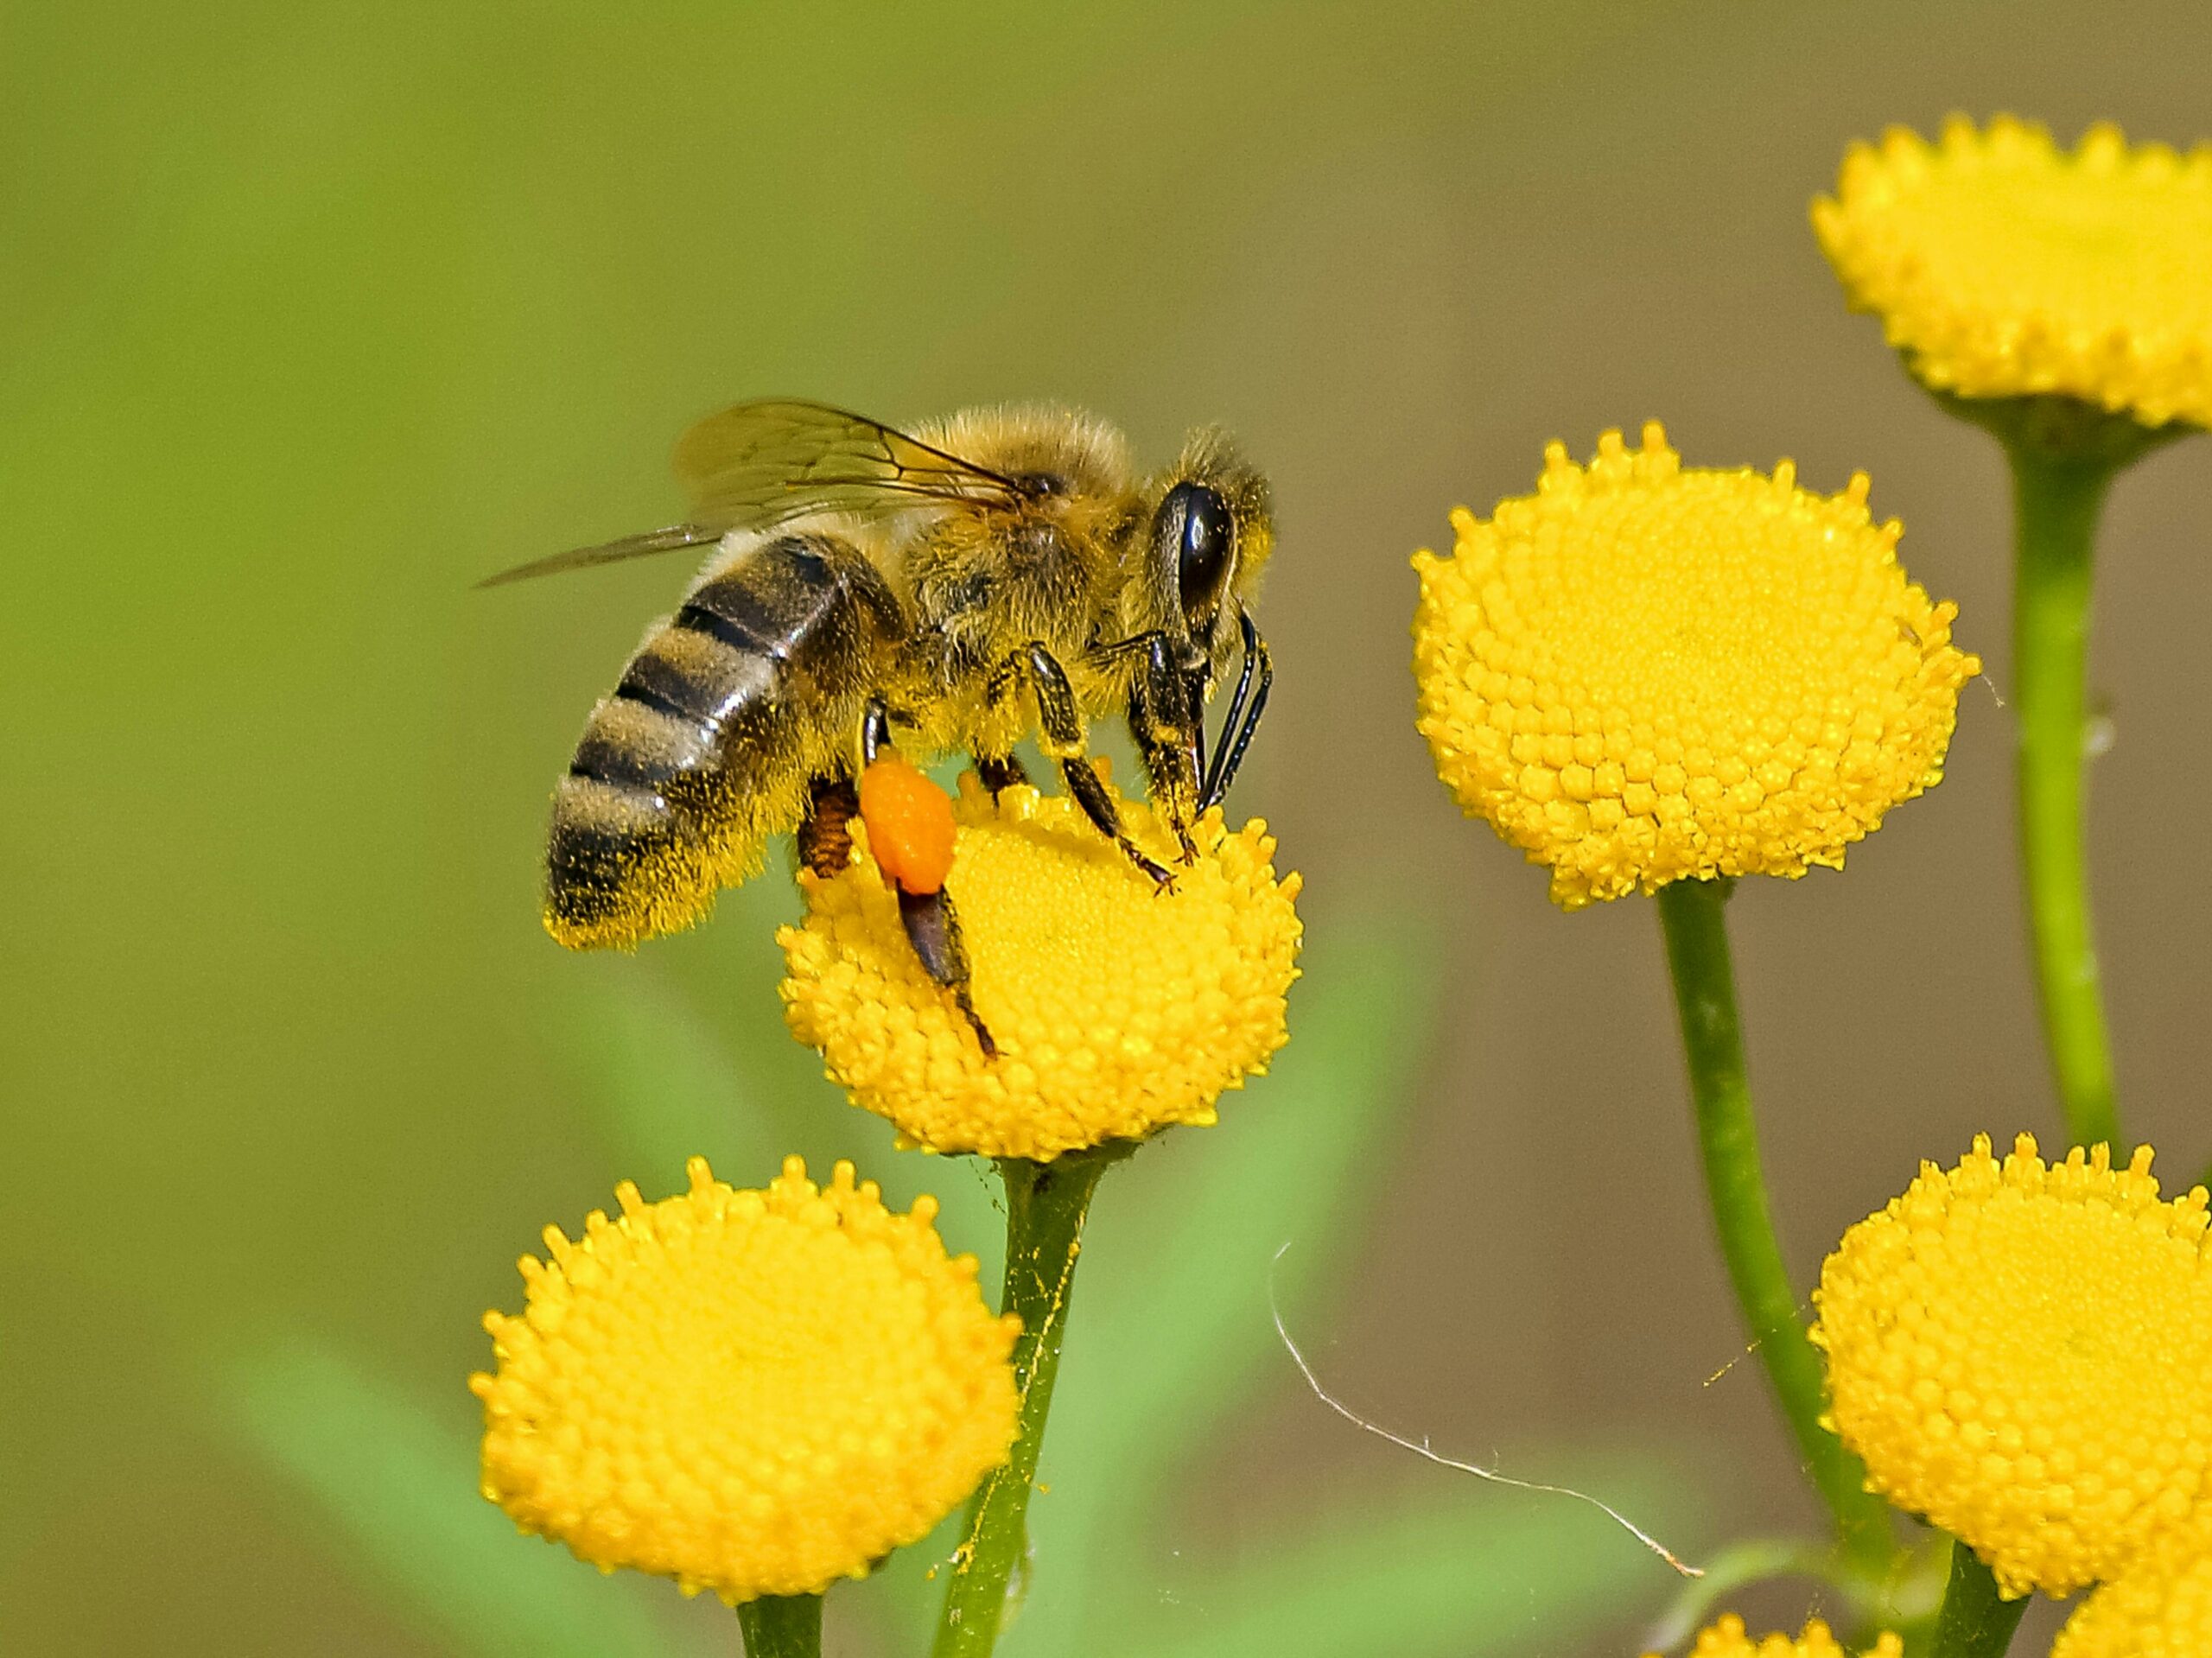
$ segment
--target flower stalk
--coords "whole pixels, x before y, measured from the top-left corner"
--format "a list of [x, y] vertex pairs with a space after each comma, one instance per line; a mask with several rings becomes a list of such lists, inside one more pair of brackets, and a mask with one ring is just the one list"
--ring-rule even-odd
[[2018, 832], [2042, 1016], [2063, 1118], [2074, 1144], [2119, 1143], [2113, 1071], [2092, 924], [2086, 852], [2084, 783], [2088, 726], [2085, 693], [2094, 530], [2117, 467], [2101, 458], [2071, 460], [2009, 442], [2015, 506], [2014, 696], [2018, 722]]
[[764, 1597], [740, 1604], [736, 1610], [747, 1658], [820, 1658], [823, 1596], [815, 1593], [784, 1597]]
[[1820, 1421], [1823, 1408], [1822, 1366], [1808, 1333], [1772, 1223], [1748, 1085], [1724, 913], [1732, 881], [1677, 880], [1660, 888], [1657, 897], [1685, 1050], [1710, 1207], [1730, 1279], [1768, 1378], [1809, 1477], [1832, 1513], [1839, 1542], [1853, 1563], [1872, 1573], [1886, 1572], [1894, 1550], [1886, 1504], [1865, 1490], [1865, 1467]]
[[1133, 1141], [1113, 1141], [1045, 1161], [1010, 1157], [997, 1160], [1007, 1197], [1007, 1232], [1002, 1312], [1019, 1313], [1023, 1325], [1012, 1355], [1020, 1402], [1017, 1437], [1007, 1460], [988, 1476], [970, 1501], [965, 1537], [956, 1553], [933, 1651], [934, 1658], [984, 1658], [994, 1650], [1008, 1604], [1010, 1590], [1028, 1558], [1026, 1514], [1034, 1483], [1064, 1339], [1083, 1227], [1097, 1184], [1106, 1169], [1134, 1151]]
[[2029, 1602], [2024, 1595], [2009, 1601], [2001, 1598], [1993, 1574], [1965, 1543], [1954, 1541], [1949, 1579], [1936, 1621], [1936, 1636], [1929, 1658], [2003, 1658]]
[[1997, 437], [2007, 454], [2013, 480], [2015, 560], [2013, 695], [2018, 735], [2018, 797], [2022, 867], [2043, 1020], [2063, 1119], [2072, 1144], [2120, 1146], [2114, 1083], [2093, 930], [2086, 851], [2085, 773], [2090, 736], [2086, 683], [2094, 539], [2102, 505], [2116, 475], [2144, 454], [2196, 429], [2176, 422], [2157, 428], [2069, 397], [2044, 396], [1972, 398], [1936, 392], [1941, 407]]

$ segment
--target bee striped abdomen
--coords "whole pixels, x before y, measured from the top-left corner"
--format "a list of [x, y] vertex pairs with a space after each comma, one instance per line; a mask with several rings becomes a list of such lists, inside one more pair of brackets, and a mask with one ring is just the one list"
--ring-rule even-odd
[[768, 835], [795, 827], [804, 812], [807, 782], [849, 743], [887, 643], [900, 631], [899, 609], [879, 571], [854, 547], [829, 537], [787, 535], [753, 547], [698, 584], [671, 621], [655, 630], [628, 664], [614, 694], [597, 704], [556, 796], [548, 856], [546, 922], [556, 938], [573, 947], [629, 943], [692, 924], [705, 914], [717, 889], [749, 874]]

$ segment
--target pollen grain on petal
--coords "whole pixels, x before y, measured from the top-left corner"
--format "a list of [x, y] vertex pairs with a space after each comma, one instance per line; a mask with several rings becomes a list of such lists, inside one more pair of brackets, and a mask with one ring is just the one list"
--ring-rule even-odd
[[925, 1534], [1006, 1457], [1018, 1404], [1008, 1356], [1020, 1321], [985, 1308], [972, 1256], [947, 1256], [926, 1198], [905, 1215], [887, 1210], [874, 1182], [857, 1183], [848, 1162], [818, 1188], [795, 1157], [764, 1190], [733, 1190], [694, 1158], [687, 1191], [650, 1204], [625, 1182], [619, 1218], [592, 1213], [579, 1241], [548, 1228], [549, 1262], [524, 1257], [525, 1311], [487, 1315], [497, 1368], [470, 1381], [485, 1410], [481, 1489], [526, 1531], [565, 1542], [583, 1560], [674, 1578], [687, 1594], [707, 1589], [729, 1601], [820, 1591]]
[[1915, 373], [1932, 388], [1972, 398], [2062, 395], [2156, 426], [2172, 421], [2212, 423], [2212, 147], [2181, 155], [2161, 144], [2130, 147], [2113, 125], [2092, 126], [2072, 152], [2058, 149], [2045, 129], [2000, 116], [1983, 128], [1954, 117], [1934, 143], [1901, 128], [1847, 150], [1834, 194], [1813, 203], [1813, 226], [1853, 308], [1875, 313]]
[[2065, 1594], [2113, 1576], [2157, 1533], [2212, 1496], [2212, 1267], [2204, 1189], [2161, 1202], [2145, 1147], [2123, 1169], [2111, 1166], [2103, 1145], [2048, 1164], [2025, 1134], [2000, 1161], [1985, 1135], [1953, 1170], [1926, 1163], [1906, 1192], [1848, 1231], [1822, 1269], [1814, 1339], [1826, 1351], [1832, 1426], [1867, 1465], [1870, 1487], [1974, 1547], [2007, 1594]]
[[[1220, 1095], [1260, 1070], [1287, 1039], [1285, 1007], [1301, 933], [1294, 903], [1300, 880], [1273, 870], [1274, 841], [1257, 820], [1232, 833], [1213, 812], [1194, 827], [1197, 861], [1173, 867], [1173, 890], [1160, 890], [1065, 797], [1017, 785], [993, 800], [971, 775], [962, 778], [956, 847], [946, 885], [963, 936], [975, 1007], [1000, 1051], [987, 1057], [950, 994], [928, 976], [902, 928], [898, 903], [868, 854], [868, 823], [856, 825], [855, 863], [833, 877], [801, 876], [808, 914], [779, 935], [788, 965], [783, 995], [793, 1033], [823, 1053], [829, 1073], [858, 1104], [888, 1119], [907, 1140], [932, 1151], [1046, 1159], [1114, 1139], [1139, 1139], [1172, 1123], [1211, 1123]], [[1174, 842], [1147, 807], [1124, 800], [1122, 809], [1138, 839], [1170, 862]]]
[[1488, 520], [1456, 511], [1453, 555], [1416, 554], [1421, 593], [1414, 627], [1418, 720], [1440, 777], [1465, 809], [1551, 873], [1553, 898], [1568, 909], [1676, 881], [1833, 867], [1896, 805], [1939, 782], [1961, 686], [1980, 666], [1950, 642], [1955, 605], [1932, 602], [1897, 562], [1898, 524], [1872, 520], [1864, 473], [1834, 497], [1802, 490], [1787, 461], [1774, 472], [1685, 468], [1655, 422], [1635, 449], [1609, 431], [1586, 468], [1551, 445], [1536, 494], [1503, 500]]

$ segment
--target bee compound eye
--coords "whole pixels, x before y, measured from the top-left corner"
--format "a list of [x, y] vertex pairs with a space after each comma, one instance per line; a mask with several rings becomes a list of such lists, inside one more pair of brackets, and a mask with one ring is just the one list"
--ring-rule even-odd
[[1161, 503], [1160, 526], [1171, 535], [1175, 552], [1178, 589], [1185, 619], [1195, 626], [1211, 615], [1218, 605], [1234, 543], [1234, 519], [1224, 499], [1206, 485], [1186, 482], [1177, 485]]

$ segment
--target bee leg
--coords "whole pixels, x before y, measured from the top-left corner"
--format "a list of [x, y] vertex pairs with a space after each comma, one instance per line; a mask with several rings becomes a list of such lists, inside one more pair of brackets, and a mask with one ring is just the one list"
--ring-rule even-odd
[[1128, 835], [1115, 802], [1097, 774], [1086, 751], [1086, 739], [1079, 708], [1064, 669], [1042, 642], [1033, 641], [1012, 659], [1015, 672], [1026, 666], [1035, 693], [1042, 745], [1046, 753], [1057, 761], [1071, 794], [1099, 831], [1113, 840], [1132, 863], [1163, 890], [1173, 890], [1172, 873], [1143, 853]]
[[943, 890], [917, 894], [899, 887], [897, 894], [902, 924], [912, 945], [931, 979], [951, 993], [956, 1004], [971, 1027], [986, 1058], [996, 1058], [999, 1049], [976, 1012], [970, 994], [971, 974], [956, 912], [949, 894]]
[[1201, 812], [1220, 804], [1236, 777], [1266, 707], [1272, 686], [1273, 672], [1270, 654], [1247, 612], [1239, 609], [1239, 624], [1243, 643], [1243, 657], [1239, 678], [1223, 728], [1223, 741], [1210, 773], [1206, 776], [1199, 803]]
[[1197, 716], [1202, 694], [1203, 678], [1175, 669], [1164, 633], [1150, 635], [1138, 673], [1133, 682], [1128, 712], [1129, 728], [1147, 772], [1154, 799], [1163, 805], [1179, 841], [1182, 864], [1194, 863], [1198, 853], [1190, 831], [1204, 769], [1200, 753], [1203, 727]]
[[1128, 838], [1114, 801], [1088, 757], [1077, 755], [1058, 761], [1065, 782], [1085, 815], [1100, 832], [1113, 840], [1135, 866], [1154, 882], [1159, 890], [1171, 892], [1175, 888], [1173, 873], [1149, 857]]
[[859, 814], [860, 804], [855, 785], [850, 777], [825, 775], [814, 778], [809, 785], [809, 807], [797, 831], [796, 846], [801, 866], [820, 878], [832, 877], [850, 865], [852, 848], [850, 821]]
[[864, 712], [861, 734], [861, 746], [863, 765], [873, 764], [882, 749], [891, 746], [892, 735], [888, 708], [880, 696], [870, 697]]
[[1007, 788], [1029, 783], [1027, 772], [1018, 757], [1009, 753], [1003, 756], [979, 755], [976, 757], [976, 770], [981, 779], [995, 800]]

